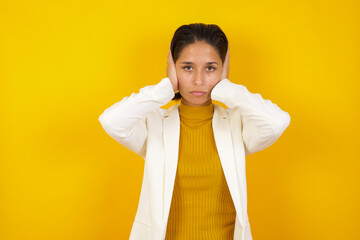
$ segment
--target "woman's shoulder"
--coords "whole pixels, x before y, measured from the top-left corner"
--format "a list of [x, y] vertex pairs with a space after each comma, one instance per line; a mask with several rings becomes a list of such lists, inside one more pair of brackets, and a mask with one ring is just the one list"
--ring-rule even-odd
[[237, 117], [240, 115], [240, 109], [238, 108], [230, 108], [225, 105], [221, 103], [220, 104], [214, 103], [214, 109], [221, 115], [232, 118]]
[[155, 110], [148, 115], [148, 118], [156, 118], [161, 119], [166, 118], [173, 114], [178, 112], [178, 108], [179, 104], [176, 104], [168, 108], [159, 108]]

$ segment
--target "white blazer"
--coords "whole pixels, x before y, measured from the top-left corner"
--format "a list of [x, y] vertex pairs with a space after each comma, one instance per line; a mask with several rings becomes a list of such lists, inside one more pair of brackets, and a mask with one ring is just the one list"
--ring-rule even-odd
[[[137, 94], [134, 93], [109, 107], [99, 117], [99, 121], [108, 135], [127, 148], [143, 157], [145, 161], [143, 178], [140, 197], [136, 214], [130, 234], [130, 240], [165, 240], [167, 224], [177, 168], [180, 126], [180, 122], [177, 104], [167, 109], [160, 108], [171, 100], [174, 96], [173, 88], [169, 78], [164, 78], [157, 84], [143, 87]], [[234, 235], [234, 240], [252, 240], [250, 225], [247, 213], [247, 190], [245, 164], [245, 156], [262, 150], [273, 144], [281, 135], [290, 123], [290, 115], [269, 100], [264, 100], [260, 94], [250, 93], [245, 86], [232, 83], [227, 79], [223, 79], [212, 89], [211, 98], [225, 104], [229, 108], [225, 109], [214, 103], [214, 112], [212, 124], [215, 140], [224, 174], [231, 194], [236, 211], [236, 217]]]

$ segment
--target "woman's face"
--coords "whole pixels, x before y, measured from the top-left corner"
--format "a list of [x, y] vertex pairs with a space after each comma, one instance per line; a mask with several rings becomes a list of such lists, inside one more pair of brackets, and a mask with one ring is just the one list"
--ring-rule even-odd
[[215, 48], [209, 44], [203, 41], [197, 42], [188, 45], [181, 51], [180, 55], [175, 64], [180, 94], [181, 94], [183, 104], [196, 107], [207, 105], [211, 103], [211, 92], [214, 86], [221, 80], [222, 66], [221, 58]]

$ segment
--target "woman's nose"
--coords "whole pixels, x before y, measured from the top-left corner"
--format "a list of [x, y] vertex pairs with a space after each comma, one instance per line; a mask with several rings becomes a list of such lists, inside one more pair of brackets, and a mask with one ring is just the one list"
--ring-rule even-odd
[[193, 83], [196, 85], [202, 85], [204, 82], [204, 77], [202, 72], [201, 71], [197, 71], [194, 75], [194, 79]]

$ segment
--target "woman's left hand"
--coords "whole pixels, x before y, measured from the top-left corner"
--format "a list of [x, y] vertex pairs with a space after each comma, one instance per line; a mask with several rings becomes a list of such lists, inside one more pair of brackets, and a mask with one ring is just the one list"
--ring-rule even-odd
[[228, 47], [225, 59], [223, 65], [222, 73], [220, 81], [221, 80], [230, 78], [229, 77], [229, 56], [230, 58], [229, 53], [229, 44]]

